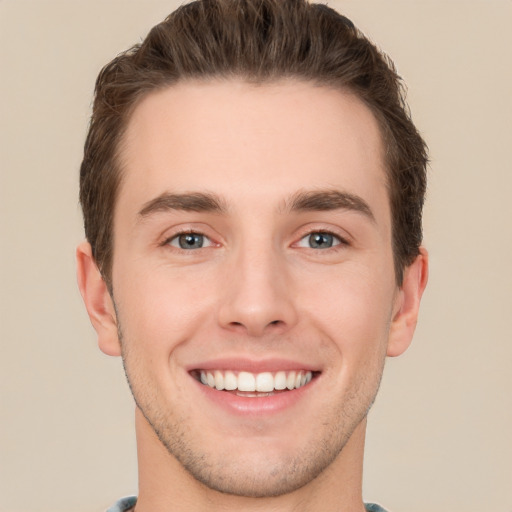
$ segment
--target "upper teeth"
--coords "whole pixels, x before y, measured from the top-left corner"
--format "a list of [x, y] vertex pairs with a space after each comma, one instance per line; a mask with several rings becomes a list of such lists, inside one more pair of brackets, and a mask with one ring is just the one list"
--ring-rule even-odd
[[255, 374], [242, 371], [237, 374], [232, 371], [208, 371], [200, 370], [200, 379], [202, 383], [218, 390], [235, 390], [247, 392], [271, 392], [275, 390], [282, 390], [286, 389], [291, 390], [303, 386], [312, 380], [312, 371], [279, 371], [274, 374], [270, 372], [266, 372]]

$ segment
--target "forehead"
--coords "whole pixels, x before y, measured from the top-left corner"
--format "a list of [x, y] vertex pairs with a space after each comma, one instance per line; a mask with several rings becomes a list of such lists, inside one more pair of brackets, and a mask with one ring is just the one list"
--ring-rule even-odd
[[202, 189], [230, 198], [256, 199], [262, 204], [268, 204], [300, 189], [333, 188], [354, 192], [370, 201], [387, 196], [381, 137], [377, 121], [369, 109], [351, 93], [303, 82], [291, 81], [257, 85], [235, 80], [205, 82], [184, 82], [150, 94], [141, 101], [132, 114], [123, 140], [120, 161], [123, 174], [117, 203], [141, 204], [164, 192], [188, 192]]

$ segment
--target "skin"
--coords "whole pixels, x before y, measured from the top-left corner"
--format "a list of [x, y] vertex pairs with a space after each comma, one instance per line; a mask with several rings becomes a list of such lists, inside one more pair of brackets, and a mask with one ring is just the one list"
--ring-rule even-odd
[[[102, 350], [109, 355], [122, 355], [127, 376], [137, 404], [136, 419], [139, 459], [139, 498], [136, 511], [197, 510], [363, 511], [361, 484], [366, 415], [376, 395], [386, 356], [398, 356], [409, 346], [416, 324], [420, 299], [427, 281], [427, 255], [425, 249], [405, 271], [402, 287], [396, 286], [391, 245], [391, 221], [380, 133], [374, 116], [361, 101], [349, 93], [293, 81], [257, 86], [234, 80], [203, 83], [187, 82], [149, 95], [137, 106], [129, 122], [121, 153], [123, 176], [114, 216], [113, 299], [109, 294], [85, 241], [77, 250], [79, 285]], [[221, 358], [264, 366], [277, 359], [298, 368], [313, 367], [316, 377], [289, 404], [273, 412], [234, 413], [211, 400], [189, 370]], [[203, 235], [203, 248], [180, 249], [178, 236], [182, 230]], [[217, 208], [202, 203], [190, 212], [190, 193], [215, 200]], [[321, 247], [311, 246], [311, 233], [327, 233], [327, 242]]]

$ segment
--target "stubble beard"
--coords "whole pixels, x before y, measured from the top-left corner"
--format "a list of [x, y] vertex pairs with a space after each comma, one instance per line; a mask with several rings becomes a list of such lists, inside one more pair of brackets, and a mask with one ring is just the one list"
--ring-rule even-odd
[[118, 322], [119, 338], [121, 342], [123, 365], [128, 384], [138, 408], [156, 435], [171, 457], [175, 458], [194, 479], [214, 491], [235, 496], [255, 498], [263, 498], [280, 496], [296, 491], [314, 480], [327, 469], [340, 454], [356, 428], [365, 418], [373, 403], [379, 387], [384, 365], [384, 357], [379, 368], [371, 375], [372, 379], [361, 379], [345, 393], [344, 399], [331, 411], [325, 411], [322, 418], [317, 419], [316, 426], [321, 426], [321, 433], [292, 453], [270, 462], [263, 457], [259, 461], [247, 460], [244, 453], [224, 453], [219, 456], [202, 449], [197, 441], [191, 418], [184, 413], [179, 416], [167, 406], [158, 404], [158, 395], [153, 393], [143, 375], [139, 375], [136, 360], [131, 358]]

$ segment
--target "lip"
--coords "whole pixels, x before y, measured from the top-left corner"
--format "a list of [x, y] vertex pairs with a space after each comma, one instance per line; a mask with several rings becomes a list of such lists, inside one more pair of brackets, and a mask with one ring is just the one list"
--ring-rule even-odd
[[224, 358], [199, 362], [186, 368], [188, 372], [196, 370], [218, 370], [225, 371], [229, 370], [237, 372], [244, 371], [254, 373], [271, 372], [300, 370], [309, 371], [317, 373], [321, 371], [320, 367], [301, 362], [285, 359], [276, 359], [258, 360], [234, 358]]
[[[263, 361], [232, 359], [217, 359], [195, 364], [189, 368], [189, 377], [203, 397], [216, 408], [220, 408], [232, 415], [250, 417], [259, 417], [282, 413], [288, 410], [299, 406], [302, 401], [314, 390], [321, 374], [318, 367], [294, 361], [274, 359]], [[193, 372], [198, 369], [205, 370], [221, 370], [244, 371], [255, 373], [300, 370], [312, 371], [315, 377], [306, 385], [296, 389], [276, 393], [270, 396], [252, 397], [239, 396], [230, 392], [217, 390], [201, 383], [193, 376]]]

